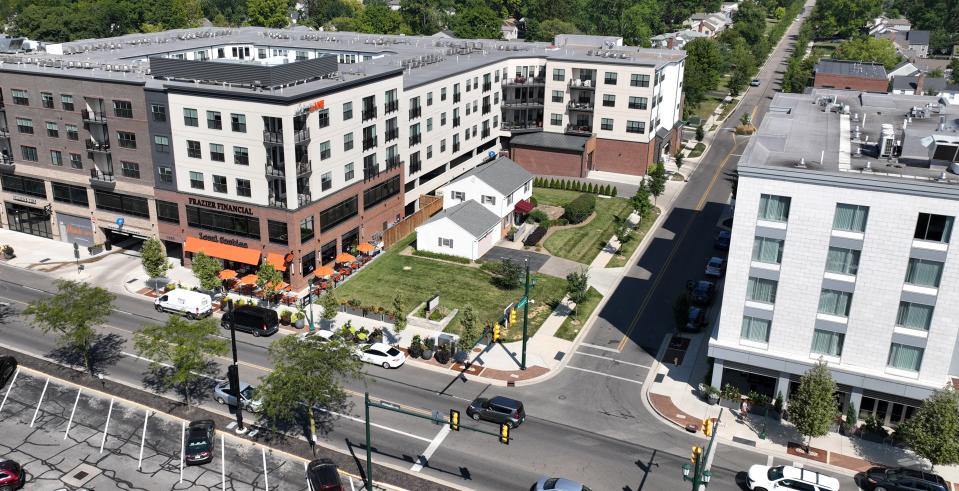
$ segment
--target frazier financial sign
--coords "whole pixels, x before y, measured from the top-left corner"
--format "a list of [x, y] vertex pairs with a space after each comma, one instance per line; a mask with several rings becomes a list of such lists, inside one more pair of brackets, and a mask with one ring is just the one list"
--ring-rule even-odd
[[189, 202], [190, 205], [202, 206], [218, 210], [249, 215], [253, 216], [252, 208], [247, 206], [223, 203], [190, 197]]

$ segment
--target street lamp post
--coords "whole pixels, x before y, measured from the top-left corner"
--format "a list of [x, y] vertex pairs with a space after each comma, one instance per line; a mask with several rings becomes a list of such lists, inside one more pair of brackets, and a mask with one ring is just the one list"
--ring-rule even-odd
[[308, 315], [308, 319], [309, 331], [311, 334], [315, 332], [313, 312], [313, 303], [312, 298], [313, 292], [312, 287], [308, 287], [307, 297], [305, 306], [307, 310]]
[[227, 301], [227, 313], [228, 325], [231, 335], [231, 343], [233, 359], [233, 363], [228, 369], [228, 375], [231, 392], [233, 392], [236, 403], [235, 409], [237, 425], [236, 432], [241, 433], [245, 432], [243, 424], [242, 409], [242, 405], [238, 367], [238, 361], [235, 330], [232, 313], [233, 311], [233, 302], [231, 299]]
[[692, 491], [705, 491], [711, 477], [711, 472], [708, 467], [711, 461], [710, 452], [715, 451], [714, 445], [719, 423], [722, 416], [722, 409], [716, 419], [714, 424], [710, 426], [704, 426], [703, 431], [710, 435], [710, 440], [705, 448], [694, 446], [691, 458], [692, 465], [686, 464], [682, 465], [683, 480], [692, 482]]

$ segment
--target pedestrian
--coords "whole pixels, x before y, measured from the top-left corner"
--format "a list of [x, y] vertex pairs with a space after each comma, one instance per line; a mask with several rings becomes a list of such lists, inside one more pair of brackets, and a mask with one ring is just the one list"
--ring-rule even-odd
[[741, 420], [745, 422], [747, 414], [748, 414], [748, 404], [746, 399], [742, 399], [741, 405], [740, 408], [740, 416]]

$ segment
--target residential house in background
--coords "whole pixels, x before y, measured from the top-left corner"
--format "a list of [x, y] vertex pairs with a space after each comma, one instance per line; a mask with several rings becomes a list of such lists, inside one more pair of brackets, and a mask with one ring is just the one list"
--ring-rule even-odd
[[416, 229], [417, 237], [416, 246], [418, 250], [461, 257], [472, 260], [476, 260], [488, 252], [501, 237], [497, 232], [500, 226], [500, 219], [485, 207], [474, 200], [466, 200], [450, 208], [446, 208], [435, 215], [427, 222]]
[[698, 31], [705, 34], [709, 37], [714, 37], [731, 26], [733, 23], [732, 17], [723, 12], [716, 12], [712, 13], [694, 13], [683, 23], [689, 25], [690, 30]]
[[502, 40], [515, 40], [519, 38], [519, 28], [516, 20], [512, 18], [507, 18], [502, 24], [500, 28]]
[[906, 33], [905, 44], [906, 48], [920, 58], [925, 58], [928, 56], [930, 36], [930, 31], [922, 30], [911, 30]]
[[917, 76], [901, 76], [892, 78], [890, 93], [894, 94], [909, 95], [930, 95], [938, 97], [942, 100], [951, 104], [959, 103], [959, 84], [951, 84], [945, 77], [927, 77], [924, 73]]
[[892, 69], [887, 72], [887, 78], [891, 81], [894, 77], [905, 76], [912, 76], [917, 75], [921, 72], [916, 65], [907, 60], [901, 62]]
[[689, 41], [700, 38], [708, 38], [708, 34], [690, 29], [687, 29], [679, 31], [671, 32], [657, 35], [650, 38], [651, 47], [656, 48], [661, 48], [678, 50], [682, 50]]
[[876, 17], [868, 26], [870, 36], [887, 32], [906, 32], [911, 30], [911, 23], [908, 19], [902, 18], [888, 18], [884, 16]]
[[881, 64], [856, 61], [827, 59], [823, 58], [814, 66], [814, 88], [830, 88], [880, 93], [886, 93], [889, 82], [887, 78], [885, 68]]

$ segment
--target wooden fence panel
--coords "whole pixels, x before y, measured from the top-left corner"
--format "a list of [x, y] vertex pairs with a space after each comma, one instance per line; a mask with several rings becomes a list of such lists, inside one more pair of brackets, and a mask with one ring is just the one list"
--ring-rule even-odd
[[432, 216], [443, 209], [443, 198], [440, 196], [433, 196], [423, 195], [419, 197], [419, 210], [413, 214], [406, 217], [398, 223], [384, 232], [383, 237], [384, 247], [389, 247], [405, 238], [419, 226], [426, 222]]

